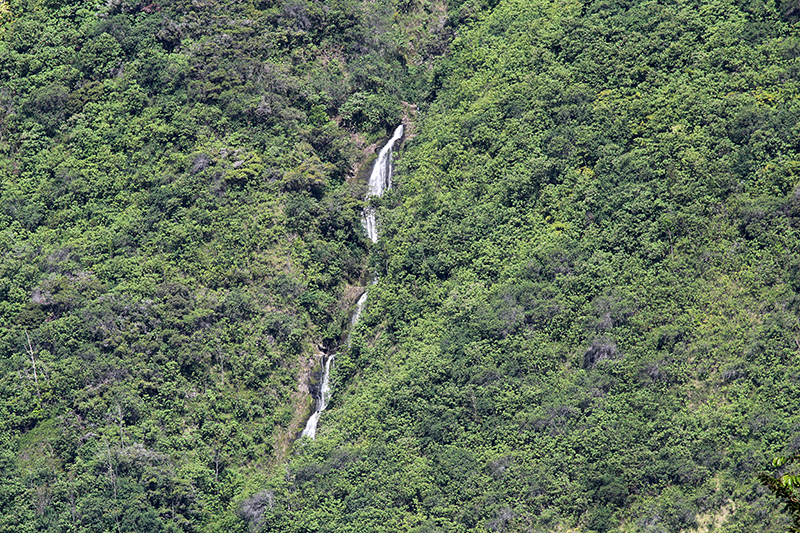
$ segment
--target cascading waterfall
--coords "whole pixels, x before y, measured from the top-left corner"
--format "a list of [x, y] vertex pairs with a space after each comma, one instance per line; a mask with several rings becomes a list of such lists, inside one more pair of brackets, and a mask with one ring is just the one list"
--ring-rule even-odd
[[[368, 186], [367, 198], [374, 196], [380, 196], [387, 190], [391, 188], [392, 170], [392, 162], [391, 157], [394, 144], [403, 136], [404, 130], [403, 124], [396, 128], [393, 136], [380, 152], [374, 166], [369, 179]], [[364, 211], [364, 215], [363, 224], [369, 237], [373, 242], [377, 242], [378, 236], [375, 213], [373, 208], [367, 207]]]
[[[332, 353], [325, 363], [323, 377], [318, 397], [315, 411], [308, 420], [301, 437], [315, 438], [316, 430], [321, 413], [326, 407], [331, 394], [330, 383], [329, 379], [330, 375], [330, 371], [335, 355]], [[357, 301], [356, 308], [351, 318], [351, 329], [357, 323], [367, 298], [366, 290]], [[347, 343], [349, 346], [350, 340], [350, 333], [348, 333]]]
[[[365, 303], [367, 298], [367, 294], [366, 290], [359, 298], [356, 305], [356, 309], [353, 314], [351, 318], [351, 328], [356, 325], [359, 319]], [[348, 333], [347, 342], [348, 347], [350, 343], [350, 333]]]
[[[392, 182], [392, 165], [391, 156], [394, 145], [403, 135], [405, 128], [401, 125], [396, 128], [392, 137], [381, 150], [375, 163], [369, 179], [367, 197], [380, 196], [387, 190], [391, 188]], [[325, 408], [330, 398], [331, 393], [329, 377], [332, 364], [336, 353], [332, 353], [325, 362], [322, 381], [316, 401], [316, 409], [308, 420], [301, 437], [315, 438], [317, 426], [321, 413]], [[375, 213], [373, 208], [368, 207], [364, 209], [362, 223], [366, 230], [371, 242], [377, 242], [378, 237]], [[369, 292], [365, 291], [357, 301], [356, 308], [351, 318], [351, 330], [357, 323], [365, 304]], [[350, 336], [348, 332], [347, 343], [350, 344]]]
[[318, 421], [321, 413], [325, 408], [330, 397], [331, 391], [329, 381], [330, 369], [335, 355], [332, 354], [325, 363], [322, 383], [318, 395], [315, 411], [308, 420], [301, 437], [308, 437], [314, 440]]

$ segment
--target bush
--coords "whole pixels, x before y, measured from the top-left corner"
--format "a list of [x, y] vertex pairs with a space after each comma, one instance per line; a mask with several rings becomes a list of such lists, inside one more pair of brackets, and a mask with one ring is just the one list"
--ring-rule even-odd
[[339, 110], [343, 121], [350, 127], [373, 134], [379, 133], [383, 130], [388, 131], [400, 122], [401, 107], [396, 98], [384, 93], [379, 94], [364, 92], [357, 92], [350, 96]]

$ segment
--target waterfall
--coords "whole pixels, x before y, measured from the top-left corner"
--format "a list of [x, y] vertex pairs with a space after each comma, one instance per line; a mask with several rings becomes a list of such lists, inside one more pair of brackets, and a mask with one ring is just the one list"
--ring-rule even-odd
[[[403, 136], [404, 128], [402, 124], [396, 128], [392, 137], [380, 152], [374, 166], [369, 179], [368, 186], [367, 198], [374, 196], [381, 196], [384, 191], [391, 188], [392, 170], [392, 164], [391, 157], [394, 144], [398, 140]], [[371, 241], [377, 243], [378, 236], [375, 213], [373, 208], [367, 207], [364, 211], [364, 215], [363, 224]]]
[[329, 380], [331, 366], [333, 362], [335, 354], [332, 354], [325, 363], [324, 368], [323, 378], [319, 392], [315, 411], [308, 420], [301, 437], [308, 437], [314, 440], [318, 421], [321, 413], [325, 408], [330, 397], [331, 392]]
[[[359, 298], [356, 305], [356, 309], [351, 318], [351, 328], [356, 325], [359, 319], [365, 303], [367, 298], [367, 294], [366, 290]], [[350, 333], [348, 333], [347, 345], [351, 344], [350, 343]]]
[[[401, 124], [396, 128], [392, 137], [381, 150], [376, 161], [370, 176], [367, 197], [382, 195], [384, 191], [390, 189], [392, 184], [392, 165], [391, 158], [393, 146], [403, 136], [404, 128]], [[322, 382], [316, 400], [316, 407], [314, 413], [310, 416], [300, 437], [315, 439], [317, 426], [321, 413], [326, 407], [331, 395], [330, 382], [330, 370], [336, 354], [332, 353], [325, 362]], [[364, 211], [363, 224], [371, 241], [377, 243], [378, 236], [374, 209], [367, 207]], [[367, 299], [368, 292], [366, 290], [359, 298], [356, 304], [356, 308], [351, 318], [351, 331], [358, 321]], [[348, 333], [347, 343], [348, 347], [350, 343], [350, 333]]]

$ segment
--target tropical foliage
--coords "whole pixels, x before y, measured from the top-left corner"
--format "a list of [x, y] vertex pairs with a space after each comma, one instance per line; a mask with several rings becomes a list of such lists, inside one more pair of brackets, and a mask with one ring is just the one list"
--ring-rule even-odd
[[[794, 533], [800, 530], [800, 499], [796, 492], [797, 487], [800, 486], [800, 475], [789, 473], [785, 473], [779, 477], [773, 476], [767, 473], [761, 473], [758, 477], [761, 483], [773, 492], [773, 494], [783, 500], [784, 506], [784, 511], [788, 512], [792, 519], [792, 523], [787, 532]], [[782, 467], [796, 462], [800, 460], [800, 456], [796, 455], [789, 457], [778, 457], [773, 460], [773, 467]]]
[[798, 275], [800, 204], [798, 157], [797, 31], [784, 12], [762, 3], [566, 2], [507, 0], [460, 27], [449, 57], [436, 65], [441, 87], [426, 114], [419, 135], [404, 147], [394, 193], [384, 198], [382, 239], [369, 261], [378, 278], [350, 350], [337, 367], [338, 394], [315, 443], [299, 448], [289, 477], [272, 480], [272, 505], [263, 512], [263, 530], [482, 531], [781, 531], [787, 523], [755, 476], [773, 455], [798, 450]]
[[[361, 230], [362, 190], [345, 180], [367, 156], [365, 147], [399, 122], [402, 100], [414, 97], [400, 82], [431, 58], [409, 55], [408, 47], [419, 41], [393, 23], [391, 4], [287, 2], [110, 2], [98, 7], [84, 2], [3, 1], [0, 44], [0, 434], [0, 531], [227, 531], [246, 528], [238, 513], [240, 499], [255, 492], [272, 467], [282, 463], [309, 410], [318, 348], [337, 345], [348, 322], [354, 284], [361, 285], [368, 243]], [[338, 119], [360, 102], [382, 102], [378, 115], [369, 110]], [[428, 17], [411, 9], [405, 17], [426, 28]]]
[[[772, 495], [786, 477], [758, 477], [770, 456], [794, 457], [800, 449], [800, 83], [800, 14], [791, 2], [570, 0], [420, 1], [179, 1], [158, 3], [8, 0], [0, 9], [0, 531], [396, 531], [777, 532], [792, 526]], [[371, 246], [359, 223], [370, 153], [402, 119], [411, 127], [397, 159], [394, 189], [377, 200], [381, 239]], [[319, 350], [337, 351], [332, 402], [323, 414], [316, 440], [295, 441], [310, 408]], [[365, 311], [346, 345], [352, 303], [374, 275]]]

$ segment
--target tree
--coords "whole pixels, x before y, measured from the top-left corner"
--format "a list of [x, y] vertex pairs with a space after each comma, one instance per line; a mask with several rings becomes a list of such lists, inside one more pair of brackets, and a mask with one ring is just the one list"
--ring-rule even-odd
[[[785, 473], [780, 476], [773, 476], [767, 473], [762, 473], [758, 475], [758, 480], [784, 502], [784, 511], [789, 513], [793, 521], [787, 533], [800, 533], [800, 493], [797, 492], [800, 487], [800, 474]], [[773, 466], [777, 468], [783, 467], [795, 462], [800, 461], [800, 455], [785, 457], [776, 457], [773, 461]]]

